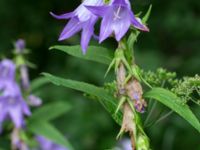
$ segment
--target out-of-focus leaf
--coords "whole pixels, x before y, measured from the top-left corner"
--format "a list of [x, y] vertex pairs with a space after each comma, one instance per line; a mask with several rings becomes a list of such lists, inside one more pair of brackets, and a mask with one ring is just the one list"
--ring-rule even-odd
[[42, 86], [48, 83], [50, 83], [48, 79], [47, 81], [47, 79], [43, 77], [41, 77], [34, 79], [31, 83], [31, 91], [35, 91], [36, 90]]
[[49, 49], [54, 49], [62, 51], [70, 55], [87, 60], [94, 61], [100, 63], [109, 65], [111, 62], [113, 58], [113, 54], [112, 51], [107, 49], [103, 47], [97, 46], [89, 46], [86, 54], [84, 55], [82, 52], [81, 47], [77, 45], [78, 46], [54, 46]]
[[178, 97], [173, 93], [165, 89], [161, 88], [154, 88], [148, 92], [144, 94], [144, 97], [154, 99], [160, 102], [171, 109], [182, 117], [187, 121], [196, 129], [200, 132], [200, 125], [199, 121], [193, 113], [188, 106], [189, 105], [183, 104], [183, 103], [179, 97]]
[[105, 90], [103, 88], [97, 87], [93, 85], [86, 83], [77, 81], [69, 80], [54, 76], [50, 74], [44, 73], [44, 76], [50, 81], [56, 85], [61, 86], [63, 86], [69, 88], [86, 93], [90, 95], [95, 96], [108, 112], [111, 113], [111, 114], [115, 121], [119, 124], [121, 124], [122, 120], [122, 113], [120, 110], [116, 115], [115, 113], [117, 106], [117, 101], [119, 101], [115, 98]]
[[150, 16], [152, 9], [152, 5], [150, 5], [148, 10], [144, 17], [142, 18], [142, 22], [145, 23], [147, 22]]
[[[35, 135], [39, 135], [43, 136], [57, 144], [61, 145], [65, 147], [70, 150], [74, 150], [74, 149], [65, 137], [53, 126], [47, 122], [41, 121], [34, 121], [36, 122], [32, 122], [27, 125], [28, 130], [35, 134]], [[47, 116], [49, 115], [47, 114], [46, 114]]]
[[52, 120], [56, 118], [70, 110], [71, 106], [68, 103], [64, 102], [53, 102], [55, 103], [51, 103], [43, 106], [44, 107], [39, 108], [33, 112], [32, 116], [30, 117], [29, 121], [32, 122], [36, 120], [47, 121]]

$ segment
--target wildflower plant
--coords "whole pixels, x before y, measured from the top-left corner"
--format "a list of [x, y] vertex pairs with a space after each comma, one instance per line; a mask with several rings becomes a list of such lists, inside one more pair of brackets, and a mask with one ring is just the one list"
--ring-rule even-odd
[[[102, 88], [91, 84], [62, 78], [46, 73], [43, 74], [46, 79], [59, 86], [62, 86], [83, 92], [89, 98], [99, 101], [110, 114], [113, 118], [121, 127], [121, 128], [117, 136], [117, 140], [127, 132], [129, 135], [133, 150], [151, 150], [150, 140], [144, 129], [144, 125], [148, 124], [148, 121], [151, 116], [154, 109], [155, 103], [159, 102], [171, 109], [171, 112], [163, 116], [157, 120], [161, 120], [165, 118], [173, 112], [177, 113], [192, 125], [200, 133], [200, 125], [199, 121], [195, 115], [191, 110], [188, 103], [190, 100], [198, 104], [200, 86], [199, 81], [200, 79], [198, 75], [194, 77], [184, 77], [183, 79], [179, 79], [176, 77], [176, 73], [169, 72], [164, 69], [159, 69], [155, 72], [150, 71], [148, 72], [145, 71], [137, 65], [134, 53], [134, 47], [140, 34], [147, 34], [150, 30], [147, 24], [152, 8], [151, 5], [146, 13], [138, 14], [131, 9], [131, 1], [127, 0], [84, 0], [77, 9], [71, 13], [67, 13], [59, 16], [51, 13], [56, 19], [70, 19], [60, 36], [59, 40], [67, 39], [82, 30], [81, 41], [81, 48], [79, 45], [73, 46], [60, 46], [62, 45], [52, 46], [50, 49], [60, 50], [68, 54], [82, 59], [94, 61], [108, 66], [108, 71], [105, 70], [105, 77], [114, 68], [115, 79], [111, 82], [106, 82]], [[114, 51], [101, 45], [104, 40], [111, 37], [114, 37], [118, 45]], [[99, 37], [94, 34], [94, 27], [98, 19], [101, 20]], [[88, 47], [89, 42], [93, 37], [100, 42], [98, 44]], [[147, 114], [146, 119], [143, 124], [141, 116]], [[193, 95], [195, 92], [195, 98]]]
[[[42, 106], [42, 100], [40, 97], [36, 96], [35, 92], [42, 86], [49, 82], [39, 79], [41, 78], [36, 79], [32, 82], [29, 78], [29, 67], [35, 66], [28, 62], [26, 56], [30, 51], [25, 46], [25, 41], [19, 38], [14, 44], [14, 49], [13, 51], [14, 55], [14, 59], [3, 58], [0, 62], [0, 130], [1, 140], [7, 140], [9, 139], [11, 144], [4, 147], [0, 144], [0, 149], [23, 150], [32, 150], [36, 148], [40, 148], [44, 150], [45, 140], [48, 145], [52, 145], [51, 150], [67, 150], [67, 148], [73, 149], [71, 145], [67, 140], [48, 120], [52, 120], [66, 112], [71, 108], [67, 103], [60, 102], [50, 103], [47, 105]], [[51, 109], [56, 108], [56, 113]], [[4, 139], [2, 135], [6, 135]], [[40, 142], [43, 138], [43, 143]], [[46, 149], [50, 150], [48, 147]], [[48, 117], [45, 116], [48, 114]]]

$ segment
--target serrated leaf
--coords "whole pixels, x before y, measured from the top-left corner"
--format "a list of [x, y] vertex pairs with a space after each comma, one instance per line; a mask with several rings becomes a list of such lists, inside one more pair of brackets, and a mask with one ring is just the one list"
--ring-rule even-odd
[[56, 85], [61, 86], [63, 86], [69, 88], [86, 93], [93, 96], [97, 97], [99, 101], [104, 107], [112, 116], [117, 123], [120, 124], [121, 124], [122, 120], [122, 113], [120, 110], [116, 115], [115, 113], [117, 106], [118, 100], [115, 98], [104, 89], [99, 87], [94, 86], [94, 85], [82, 82], [71, 80], [65, 79], [51, 75], [51, 74], [44, 73], [43, 75], [50, 81]]
[[70, 110], [71, 106], [68, 103], [64, 102], [53, 102], [55, 103], [51, 103], [43, 106], [34, 111], [32, 115], [29, 120], [31, 122], [32, 122], [36, 120], [45, 121], [49, 121], [54, 119], [60, 116]]
[[83, 54], [80, 46], [78, 45], [74, 46], [54, 46], [49, 49], [54, 49], [62, 51], [70, 55], [87, 60], [88, 60], [104, 64], [110, 64], [113, 58], [113, 54], [112, 51], [107, 49], [103, 47], [97, 46], [90, 46], [88, 47], [87, 52], [85, 55]]
[[149, 98], [154, 99], [160, 102], [171, 109], [182, 117], [187, 121], [196, 129], [200, 132], [200, 123], [199, 121], [190, 109], [188, 105], [182, 103], [180, 98], [178, 97], [173, 93], [165, 89], [161, 88], [153, 88], [152, 90], [144, 94], [145, 99], [146, 98]]
[[29, 123], [27, 126], [28, 130], [35, 134], [35, 135], [39, 135], [43, 136], [48, 139], [54, 142], [55, 143], [63, 146], [70, 150], [74, 150], [74, 149], [65, 137], [53, 126], [47, 122], [39, 121], [34, 121], [36, 122]]

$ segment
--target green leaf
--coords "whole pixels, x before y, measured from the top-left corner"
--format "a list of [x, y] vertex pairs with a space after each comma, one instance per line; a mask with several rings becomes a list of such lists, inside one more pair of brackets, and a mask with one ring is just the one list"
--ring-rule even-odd
[[31, 91], [35, 91], [36, 90], [42, 86], [46, 84], [50, 83], [48, 79], [47, 81], [47, 79], [43, 77], [41, 77], [34, 79], [31, 83]]
[[39, 121], [34, 121], [36, 122], [28, 123], [27, 126], [28, 130], [35, 134], [36, 135], [40, 135], [45, 137], [57, 144], [64, 146], [70, 150], [74, 150], [74, 149], [65, 137], [53, 126], [47, 122]]
[[50, 81], [56, 85], [61, 86], [63, 86], [69, 88], [86, 93], [93, 96], [97, 97], [99, 101], [104, 107], [112, 116], [117, 123], [120, 124], [121, 124], [122, 120], [122, 113], [120, 110], [116, 115], [115, 112], [117, 108], [118, 100], [115, 98], [104, 89], [87, 83], [77, 81], [69, 80], [54, 76], [50, 74], [44, 73], [43, 75]]
[[71, 109], [71, 107], [68, 103], [64, 102], [53, 102], [55, 103], [51, 103], [43, 106], [34, 111], [32, 115], [29, 120], [30, 121], [32, 122], [36, 120], [47, 121], [52, 120], [60, 116], [65, 113]]
[[200, 125], [199, 121], [193, 113], [188, 106], [189, 105], [183, 104], [183, 103], [179, 97], [178, 97], [173, 93], [165, 89], [161, 88], [153, 88], [152, 90], [144, 94], [144, 97], [154, 99], [160, 102], [171, 109], [182, 117], [186, 120], [196, 129], [200, 132]]
[[147, 22], [150, 16], [152, 9], [152, 5], [150, 5], [148, 10], [144, 17], [142, 18], [142, 22], [145, 23]]
[[112, 51], [107, 49], [103, 47], [97, 46], [89, 46], [86, 54], [84, 55], [82, 52], [81, 47], [77, 45], [78, 46], [54, 46], [49, 49], [54, 49], [62, 51], [70, 55], [87, 60], [94, 61], [100, 63], [109, 65], [111, 63], [113, 56], [113, 55]]

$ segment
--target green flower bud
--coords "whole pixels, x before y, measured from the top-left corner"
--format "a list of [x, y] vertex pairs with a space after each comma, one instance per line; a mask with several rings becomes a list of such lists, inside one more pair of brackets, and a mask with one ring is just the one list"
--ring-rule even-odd
[[137, 150], [150, 150], [149, 144], [149, 140], [148, 137], [141, 134], [139, 134], [139, 136], [137, 138], [136, 142], [136, 146]]

